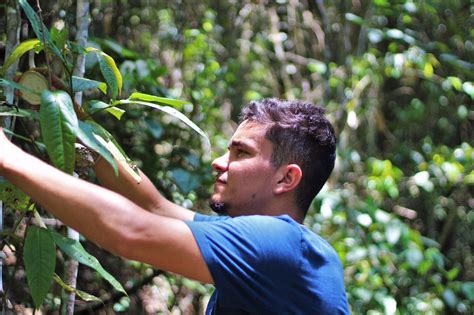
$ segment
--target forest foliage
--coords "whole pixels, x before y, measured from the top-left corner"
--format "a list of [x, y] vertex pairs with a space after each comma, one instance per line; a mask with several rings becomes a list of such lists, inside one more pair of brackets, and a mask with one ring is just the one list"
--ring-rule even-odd
[[[88, 47], [70, 46], [73, 53], [87, 53], [86, 76], [95, 87], [84, 91], [84, 107], [104, 129], [109, 131], [133, 162], [141, 168], [167, 197], [186, 207], [205, 212], [213, 180], [210, 161], [225, 150], [240, 109], [248, 101], [265, 97], [300, 98], [325, 107], [338, 135], [337, 164], [329, 182], [313, 203], [305, 224], [330, 242], [343, 262], [349, 303], [354, 314], [470, 314], [474, 309], [474, 268], [473, 263], [474, 219], [472, 190], [474, 183], [473, 159], [474, 39], [474, 6], [467, 1], [364, 0], [354, 1], [210, 1], [188, 2], [184, 1], [136, 0], [120, 1], [102, 0], [91, 3]], [[78, 311], [90, 308], [111, 308], [115, 311], [176, 312], [189, 314], [202, 312], [210, 287], [172, 275], [162, 275], [145, 265], [112, 257], [84, 240], [84, 246], [123, 284], [128, 296], [106, 294], [111, 288], [90, 269], [81, 266], [77, 288], [102, 298], [105, 303], [77, 302]], [[63, 30], [71, 42], [75, 31], [75, 1], [62, 0], [55, 3], [41, 0], [46, 28], [54, 35]], [[27, 139], [47, 143], [44, 133], [38, 134], [38, 117], [18, 117], [15, 125], [16, 143], [32, 153], [38, 149]], [[46, 64], [40, 38], [35, 42], [34, 25], [23, 32], [21, 41], [36, 51], [37, 66]], [[7, 297], [19, 307], [33, 307], [36, 298], [23, 289], [13, 288]], [[178, 120], [173, 116], [138, 106], [139, 102], [173, 107], [188, 118]], [[59, 285], [49, 289], [42, 307], [45, 311], [58, 310]], [[14, 228], [7, 224], [19, 218], [18, 210], [13, 206], [4, 211], [7, 232]], [[209, 154], [208, 143], [183, 124], [195, 124], [206, 132], [213, 150]], [[26, 281], [15, 265], [6, 263], [4, 276]], [[54, 73], [67, 82], [68, 72], [53, 62]], [[19, 60], [19, 73], [29, 70], [27, 52]], [[156, 100], [177, 99], [185, 101], [167, 104], [152, 101]], [[19, 112], [33, 109], [20, 101]], [[1, 106], [2, 112], [13, 112], [11, 107]], [[8, 56], [3, 56], [3, 67], [8, 66]], [[134, 103], [119, 111], [127, 102]]]

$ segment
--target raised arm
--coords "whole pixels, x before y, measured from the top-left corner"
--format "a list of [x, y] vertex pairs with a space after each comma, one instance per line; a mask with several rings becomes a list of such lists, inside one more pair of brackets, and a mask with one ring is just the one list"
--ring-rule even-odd
[[9, 142], [0, 127], [0, 175], [18, 187], [67, 225], [77, 230], [87, 238], [102, 247], [118, 255], [150, 264], [160, 269], [177, 273], [187, 277], [212, 284], [212, 279], [189, 227], [181, 220], [153, 214], [119, 194], [107, 189], [73, 177], [62, 172], [23, 151]]
[[178, 205], [168, 200], [160, 194], [148, 177], [140, 171], [141, 181], [139, 184], [122, 166], [119, 165], [119, 175], [116, 176], [111, 165], [103, 159], [99, 159], [94, 168], [95, 173], [101, 184], [105, 187], [127, 198], [143, 208], [153, 213], [172, 218], [183, 220], [193, 220], [194, 216], [194, 212]]

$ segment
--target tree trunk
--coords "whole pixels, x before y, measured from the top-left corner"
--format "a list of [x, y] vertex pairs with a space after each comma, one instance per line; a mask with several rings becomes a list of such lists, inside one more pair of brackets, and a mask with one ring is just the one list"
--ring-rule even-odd
[[[5, 61], [19, 42], [21, 24], [19, 4], [16, 0], [11, 0], [7, 2], [6, 11], [6, 32]], [[14, 123], [14, 117], [4, 117], [0, 119], [0, 127], [4, 127], [9, 129], [13, 129]], [[3, 296], [4, 292], [3, 283], [3, 248], [0, 248], [1, 252], [0, 259], [0, 296]], [[5, 88], [4, 91], [6, 103], [13, 104], [14, 100], [14, 90], [11, 88]], [[8, 70], [5, 74], [5, 79], [13, 79], [18, 66], [18, 61], [16, 61]], [[0, 199], [0, 232], [3, 232], [3, 204]], [[6, 301], [6, 296], [1, 300]], [[3, 309], [6, 309], [5, 304]]]
[[[80, 46], [85, 47], [88, 40], [88, 30], [90, 22], [89, 8], [90, 6], [89, 0], [78, 0], [76, 11], [76, 21], [77, 31], [75, 39]], [[65, 265], [65, 282], [72, 287], [75, 288], [77, 279], [78, 267], [78, 262], [73, 259], [69, 259]], [[63, 305], [65, 305], [65, 314], [74, 314], [75, 292], [71, 292], [66, 294], [65, 298], [63, 301]], [[85, 70], [85, 55], [80, 54], [77, 58], [76, 65], [74, 69], [73, 74], [78, 77], [83, 77]], [[79, 241], [79, 233], [68, 227], [68, 237], [75, 240]], [[74, 97], [74, 101], [79, 105], [82, 105], [82, 92], [78, 92]]]

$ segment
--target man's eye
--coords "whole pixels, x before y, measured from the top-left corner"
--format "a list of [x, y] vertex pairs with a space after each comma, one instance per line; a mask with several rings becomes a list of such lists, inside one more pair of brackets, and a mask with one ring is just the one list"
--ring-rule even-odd
[[243, 156], [247, 154], [247, 152], [242, 150], [237, 150], [236, 155], [239, 157]]

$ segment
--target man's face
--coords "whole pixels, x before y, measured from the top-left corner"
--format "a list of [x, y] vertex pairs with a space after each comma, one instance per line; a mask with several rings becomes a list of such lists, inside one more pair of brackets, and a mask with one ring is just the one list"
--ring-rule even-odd
[[274, 197], [272, 188], [276, 177], [276, 170], [271, 163], [271, 157], [273, 148], [272, 144], [265, 136], [268, 125], [265, 125], [250, 121], [244, 121], [238, 128], [231, 139], [229, 144], [227, 153], [213, 161], [212, 165], [217, 174], [214, 192], [211, 198], [211, 207], [217, 212], [227, 214], [231, 216], [257, 214], [263, 210]]

